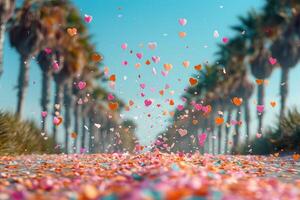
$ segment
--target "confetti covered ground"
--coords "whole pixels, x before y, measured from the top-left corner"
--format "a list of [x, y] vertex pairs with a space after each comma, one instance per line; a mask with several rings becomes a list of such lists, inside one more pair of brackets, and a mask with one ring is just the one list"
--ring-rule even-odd
[[140, 199], [148, 200], [153, 199], [223, 199], [227, 200], [244, 199], [290, 199], [300, 199], [300, 162], [290, 157], [262, 156], [235, 156], [223, 155], [217, 156], [196, 154], [192, 155], [174, 154], [166, 154], [158, 152], [148, 152], [137, 155], [121, 154], [70, 155], [38, 155], [9, 157], [0, 157], [0, 199], [12, 199], [16, 200], [27, 199], [102, 199], [108, 200], [119, 199], [131, 200]]

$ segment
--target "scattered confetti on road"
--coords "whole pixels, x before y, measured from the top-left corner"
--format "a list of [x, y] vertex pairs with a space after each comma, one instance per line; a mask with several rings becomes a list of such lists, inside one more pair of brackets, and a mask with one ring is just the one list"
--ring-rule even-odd
[[85, 154], [65, 155], [37, 155], [12, 157], [6, 156], [0, 158], [0, 199], [85, 199], [173, 199], [198, 199], [202, 198], [213, 199], [265, 199], [300, 199], [300, 161], [295, 161], [292, 157], [260, 156], [236, 156], [222, 155], [218, 156], [194, 154], [168, 154], [157, 152], [147, 152], [134, 155], [123, 153], [89, 155]]

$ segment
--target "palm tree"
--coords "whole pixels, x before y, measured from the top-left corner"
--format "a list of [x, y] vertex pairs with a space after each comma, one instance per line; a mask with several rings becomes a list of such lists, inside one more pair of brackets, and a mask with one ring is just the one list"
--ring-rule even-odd
[[275, 41], [271, 47], [272, 54], [278, 61], [281, 67], [282, 71], [281, 76], [280, 88], [281, 102], [280, 115], [281, 119], [284, 115], [284, 113], [286, 105], [286, 101], [288, 93], [288, 77], [290, 69], [295, 66], [298, 62], [299, 58], [299, 47], [295, 44], [298, 40], [295, 29], [297, 28], [295, 25], [295, 18], [280, 37]]
[[42, 26], [40, 19], [40, 13], [38, 9], [32, 5], [31, 1], [25, 1], [23, 7], [19, 10], [17, 12], [10, 25], [9, 30], [9, 37], [11, 45], [16, 48], [21, 57], [20, 62], [20, 69], [17, 88], [18, 90], [18, 97], [16, 115], [21, 116], [24, 104], [25, 96], [28, 87], [29, 81], [29, 63], [32, 56], [36, 55], [42, 46], [43, 36], [41, 28]]
[[[268, 39], [267, 34], [263, 28], [265, 21], [261, 15], [258, 15], [253, 11], [247, 14], [249, 15], [246, 18], [242, 17], [239, 18], [241, 22], [241, 26], [236, 26], [232, 27], [240, 33], [244, 30], [246, 35], [245, 38], [248, 44], [248, 49], [247, 53], [250, 55], [249, 58], [251, 72], [253, 76], [257, 79], [261, 79], [263, 80], [269, 78], [275, 66], [269, 63], [269, 59], [271, 55], [270, 51], [265, 47], [265, 43]], [[259, 84], [258, 87], [257, 101], [258, 105], [264, 105], [265, 88], [265, 84]], [[258, 117], [259, 121], [258, 126], [258, 132], [262, 132], [263, 120], [263, 113], [258, 113]]]
[[3, 70], [3, 48], [5, 32], [6, 28], [6, 24], [7, 22], [11, 17], [14, 11], [15, 5], [15, 0], [4, 0], [0, 2], [0, 77], [1, 77]]

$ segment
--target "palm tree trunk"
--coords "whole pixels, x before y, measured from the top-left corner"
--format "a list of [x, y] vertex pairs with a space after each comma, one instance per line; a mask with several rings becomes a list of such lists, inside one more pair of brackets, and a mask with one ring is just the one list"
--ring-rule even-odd
[[0, 78], [3, 72], [3, 57], [4, 45], [5, 29], [5, 24], [0, 24]]
[[[86, 116], [84, 113], [82, 116], [82, 125], [81, 123], [82, 127], [81, 140], [81, 149], [84, 149], [85, 147], [85, 142], [86, 130], [85, 125], [86, 127]], [[83, 113], [85, 109], [85, 105], [82, 105], [82, 111]]]
[[[48, 112], [48, 106], [50, 102], [51, 83], [51, 75], [50, 71], [43, 71], [42, 74], [42, 89], [41, 94], [42, 92], [41, 103], [42, 111]], [[45, 133], [47, 125], [46, 115], [44, 118], [42, 115], [42, 132], [44, 132]]]
[[[56, 113], [60, 112], [61, 106], [62, 106], [63, 94], [63, 85], [58, 82], [57, 84], [56, 82], [55, 94], [54, 105], [53, 112], [54, 110], [53, 116], [56, 116]], [[57, 126], [53, 124], [53, 138], [56, 142], [57, 136]], [[58, 105], [59, 105], [59, 107], [55, 106]]]
[[71, 82], [67, 82], [64, 87], [64, 99], [65, 115], [64, 119], [65, 135], [65, 152], [68, 153], [69, 141], [70, 130], [71, 120], [71, 116], [72, 92], [72, 86]]
[[[265, 89], [264, 84], [262, 84], [258, 86], [258, 105], [264, 105], [264, 103]], [[258, 133], [262, 133], [263, 119], [263, 112], [261, 113], [258, 112]]]
[[250, 136], [250, 112], [249, 99], [247, 98], [245, 98], [244, 106], [245, 112], [245, 116], [244, 114], [245, 119], [246, 137], [246, 144], [248, 147]]
[[20, 64], [20, 70], [18, 80], [18, 84], [17, 89], [18, 87], [18, 92], [17, 97], [18, 95], [17, 105], [16, 116], [21, 117], [22, 111], [23, 111], [25, 94], [26, 94], [29, 83], [29, 60], [27, 56], [23, 56], [22, 54]]
[[229, 124], [229, 126], [226, 126], [225, 131], [225, 142], [224, 140], [225, 145], [224, 150], [225, 148], [224, 153], [227, 154], [228, 152], [228, 145], [229, 137], [231, 122], [231, 118], [232, 110], [230, 109], [228, 110], [227, 119], [227, 124]]
[[94, 137], [95, 133], [93, 119], [94, 118], [92, 112], [89, 117], [89, 134], [90, 132], [89, 137], [89, 153], [94, 153]]
[[218, 130], [218, 149], [217, 153], [220, 154], [221, 154], [221, 150], [222, 136], [222, 131], [223, 125], [219, 125]]
[[74, 109], [74, 130], [77, 135], [77, 136], [74, 141], [73, 148], [73, 153], [76, 153], [77, 149], [78, 138], [79, 134], [79, 109], [80, 109], [79, 105], [75, 102]]
[[282, 68], [281, 79], [280, 90], [281, 100], [280, 117], [281, 120], [284, 116], [285, 109], [286, 105], [286, 101], [288, 93], [288, 82], [289, 68], [285, 67]]
[[[235, 126], [235, 135], [233, 137], [233, 153], [236, 153], [239, 141], [240, 131], [240, 126], [241, 125], [237, 124]], [[238, 107], [236, 115], [236, 120], [238, 123], [241, 119], [240, 110], [241, 112], [241, 107]]]
[[210, 119], [211, 123], [210, 121], [211, 134], [212, 146], [212, 153], [214, 156], [215, 152], [215, 140], [213, 136], [214, 136], [215, 125], [214, 120], [215, 116], [214, 113], [213, 113]]
[[[210, 153], [210, 137], [211, 133], [210, 135], [209, 130], [208, 132], [206, 127], [207, 136], [206, 140], [205, 151], [208, 153]], [[211, 121], [210, 119], [205, 118], [206, 126], [209, 127], [210, 127]]]

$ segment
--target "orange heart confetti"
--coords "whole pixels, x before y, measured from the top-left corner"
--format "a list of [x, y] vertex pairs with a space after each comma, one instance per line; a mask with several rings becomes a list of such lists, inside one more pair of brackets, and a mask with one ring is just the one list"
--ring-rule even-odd
[[76, 139], [77, 137], [77, 133], [76, 132], [72, 132], [71, 134], [71, 138]]
[[150, 65], [151, 64], [150, 60], [148, 60], [144, 63], [147, 65]]
[[276, 106], [276, 102], [275, 101], [271, 101], [270, 103], [273, 108]]
[[67, 31], [68, 33], [71, 37], [76, 35], [77, 33], [77, 29], [75, 28], [68, 28]]
[[191, 63], [187, 60], [183, 61], [182, 65], [186, 68], [188, 68], [190, 64]]
[[164, 90], [160, 90], [159, 93], [162, 97], [164, 94]]
[[194, 68], [195, 70], [200, 71], [202, 69], [202, 65], [201, 64], [194, 66]]
[[259, 85], [263, 84], [264, 80], [260, 79], [256, 79], [256, 83]]
[[194, 125], [198, 124], [198, 120], [192, 120], [193, 125]]
[[240, 106], [242, 104], [243, 100], [242, 98], [235, 97], [232, 99], [232, 103], [237, 106]]
[[164, 68], [166, 71], [170, 71], [173, 67], [172, 64], [166, 63], [165, 65], [164, 63]]
[[218, 125], [220, 125], [224, 123], [224, 118], [220, 117], [216, 117], [215, 119], [215, 123]]
[[190, 77], [192, 78], [189, 78], [190, 85], [193, 86], [197, 84], [198, 82], [198, 80], [194, 78]]
[[300, 158], [300, 154], [293, 154], [292, 158], [296, 161], [298, 161]]
[[111, 81], [115, 82], [116, 80], [116, 75], [114, 74], [112, 74], [109, 79]]
[[173, 106], [174, 104], [174, 100], [172, 99], [169, 101], [169, 105]]
[[97, 54], [98, 53], [93, 53], [92, 56], [92, 61], [95, 62], [100, 62], [102, 59], [101, 55]]
[[179, 37], [182, 38], [186, 37], [187, 33], [186, 35], [186, 32], [179, 32]]
[[109, 102], [108, 107], [109, 105], [110, 110], [114, 110], [113, 111], [119, 108], [117, 107], [119, 106], [117, 102]]

